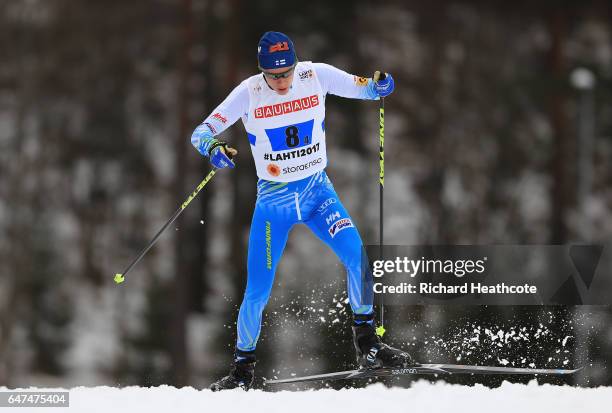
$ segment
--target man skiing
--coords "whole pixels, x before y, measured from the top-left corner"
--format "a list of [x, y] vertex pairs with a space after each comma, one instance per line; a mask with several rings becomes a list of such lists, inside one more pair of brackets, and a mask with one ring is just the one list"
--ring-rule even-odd
[[211, 385], [213, 391], [240, 387], [247, 390], [252, 386], [256, 361], [255, 350], [261, 327], [262, 313], [270, 295], [277, 265], [280, 260], [290, 229], [297, 223], [304, 223], [335, 252], [347, 271], [347, 290], [354, 317], [353, 334], [358, 363], [363, 368], [390, 367], [405, 367], [413, 364], [409, 354], [384, 344], [375, 333], [372, 291], [368, 286], [371, 275], [360, 236], [351, 218], [338, 197], [324, 169], [327, 165], [325, 131], [325, 98], [328, 93], [347, 98], [375, 100], [390, 94], [394, 88], [393, 78], [388, 73], [382, 81], [354, 76], [324, 63], [298, 62], [292, 41], [281, 32], [266, 32], [259, 41], [257, 57], [260, 73], [243, 81], [229, 95], [194, 131], [190, 141], [202, 155], [209, 157], [212, 165], [217, 168], [234, 167], [233, 158], [238, 151], [216, 137], [241, 117], [247, 133], [258, 176], [257, 198], [250, 231], [247, 264], [247, 283], [237, 322], [237, 341], [232, 368], [229, 374]]

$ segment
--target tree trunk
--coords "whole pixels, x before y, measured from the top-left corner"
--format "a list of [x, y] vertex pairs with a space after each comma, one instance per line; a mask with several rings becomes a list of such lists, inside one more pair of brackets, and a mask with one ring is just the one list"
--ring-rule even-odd
[[[176, 175], [173, 194], [173, 199], [182, 199], [185, 194], [185, 179], [187, 171], [187, 136], [191, 127], [189, 115], [189, 79], [191, 71], [191, 60], [190, 53], [194, 42], [193, 23], [191, 17], [192, 4], [191, 0], [181, 0], [181, 12], [178, 26], [180, 30], [181, 51], [180, 56], [180, 72], [178, 105], [179, 109], [179, 129], [176, 139]], [[175, 272], [174, 295], [171, 342], [171, 356], [173, 364], [173, 382], [175, 386], [181, 387], [187, 384], [189, 380], [189, 373], [187, 357], [186, 328], [186, 321], [189, 311], [189, 289], [190, 275], [187, 266], [183, 247], [190, 241], [187, 239], [188, 231], [177, 231], [175, 242]]]
[[572, 176], [575, 163], [572, 157], [573, 152], [572, 141], [567, 135], [568, 126], [567, 117], [565, 111], [565, 99], [562, 86], [565, 74], [565, 65], [563, 53], [563, 46], [566, 33], [567, 18], [565, 9], [559, 6], [549, 15], [547, 23], [551, 39], [551, 46], [548, 58], [549, 70], [554, 81], [550, 100], [549, 115], [554, 137], [553, 155], [551, 161], [551, 173], [553, 180], [551, 191], [551, 201], [552, 205], [550, 243], [565, 243], [568, 238], [568, 227], [565, 219], [572, 203], [574, 188]]

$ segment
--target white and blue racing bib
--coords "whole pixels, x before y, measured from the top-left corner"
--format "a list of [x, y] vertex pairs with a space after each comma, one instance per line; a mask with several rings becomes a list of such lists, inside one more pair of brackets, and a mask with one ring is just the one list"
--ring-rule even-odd
[[247, 80], [249, 95], [249, 110], [244, 123], [254, 159], [258, 177], [262, 179], [281, 182], [289, 182], [302, 179], [324, 169], [327, 164], [325, 141], [325, 95], [311, 62], [299, 62], [296, 67], [292, 87], [286, 95], [280, 95], [270, 88], [261, 74], [254, 76]]

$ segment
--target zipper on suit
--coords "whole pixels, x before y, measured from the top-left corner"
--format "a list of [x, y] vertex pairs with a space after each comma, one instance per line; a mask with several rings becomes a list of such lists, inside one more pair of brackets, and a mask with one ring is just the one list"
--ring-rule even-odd
[[295, 199], [296, 210], [297, 214], [298, 220], [302, 221], [301, 213], [299, 205], [298, 191], [294, 193]]

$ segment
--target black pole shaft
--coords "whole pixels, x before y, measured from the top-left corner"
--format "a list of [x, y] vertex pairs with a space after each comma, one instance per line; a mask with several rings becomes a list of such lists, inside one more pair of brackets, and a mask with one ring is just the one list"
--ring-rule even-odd
[[153, 246], [157, 241], [166, 228], [174, 222], [182, 212], [183, 208], [179, 207], [179, 208], [157, 233], [150, 242], [139, 254], [132, 262], [123, 272], [122, 275], [125, 276], [143, 257]]
[[115, 282], [118, 283], [123, 282], [123, 279], [129, 272], [143, 257], [152, 247], [157, 241], [166, 228], [170, 225], [180, 216], [183, 211], [198, 194], [213, 176], [217, 172], [214, 168], [204, 179], [180, 207], [175, 212], [171, 217], [156, 234], [150, 242], [128, 266], [123, 273], [117, 274], [115, 276]]
[[[379, 259], [383, 260], [383, 211], [384, 203], [383, 205], [384, 185], [384, 98], [380, 98], [379, 121], [380, 154], [379, 161], [380, 165], [379, 184], [379, 198], [380, 202], [379, 209], [379, 255], [380, 255]], [[384, 326], [384, 295], [381, 293], [380, 298], [381, 307], [380, 312], [380, 321], [382, 326]]]

